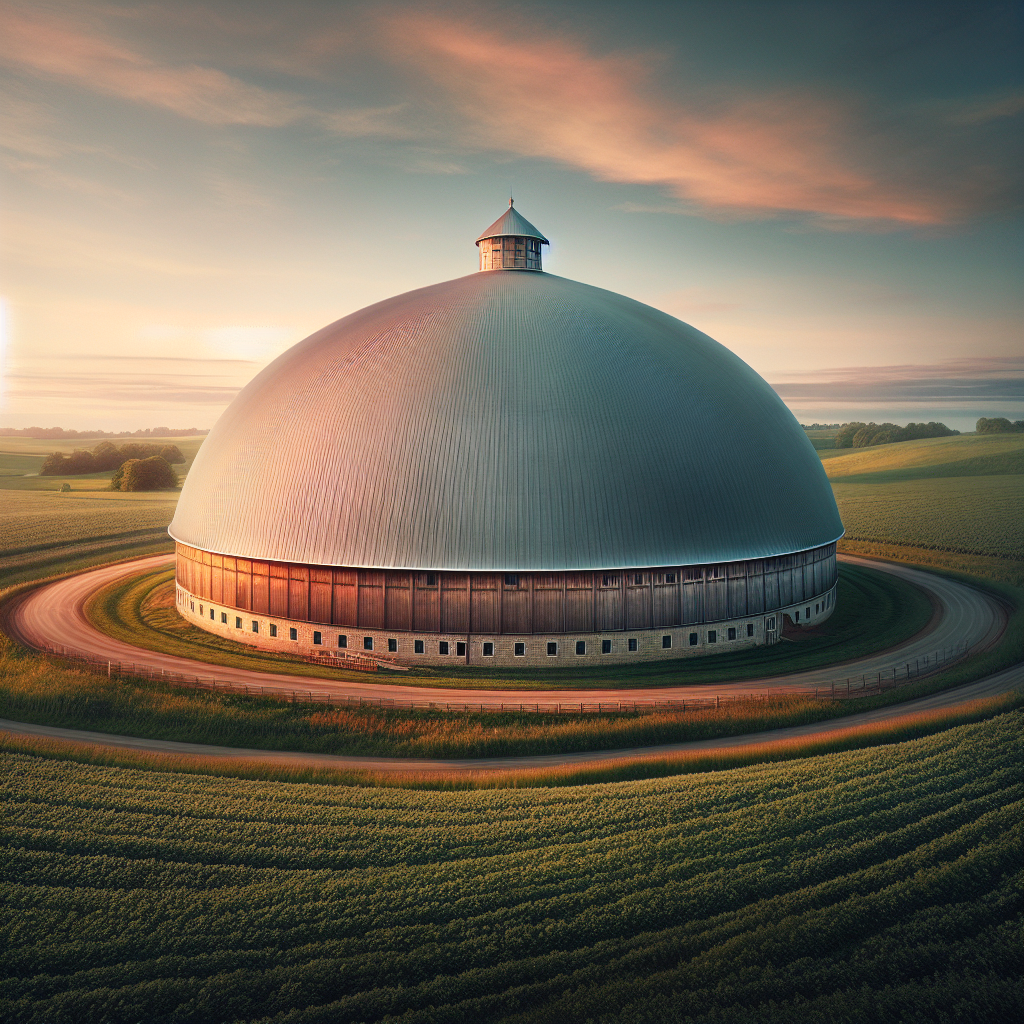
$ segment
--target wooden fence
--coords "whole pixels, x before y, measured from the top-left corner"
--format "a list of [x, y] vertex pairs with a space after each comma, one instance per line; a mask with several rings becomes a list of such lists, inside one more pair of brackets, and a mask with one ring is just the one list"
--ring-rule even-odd
[[882, 693], [936, 673], [969, 655], [969, 644], [962, 643], [869, 675], [853, 676], [812, 689], [804, 687], [770, 687], [759, 693], [643, 701], [475, 702], [399, 699], [340, 694], [320, 690], [291, 688], [270, 684], [228, 682], [211, 677], [159, 670], [147, 665], [100, 659], [69, 647], [46, 645], [41, 651], [85, 670], [116, 678], [162, 681], [179, 686], [217, 692], [339, 707], [371, 707], [400, 710], [436, 710], [450, 712], [523, 712], [557, 714], [590, 714], [677, 711], [707, 709], [740, 702], [761, 702], [784, 696], [813, 697], [817, 699], [857, 699]]

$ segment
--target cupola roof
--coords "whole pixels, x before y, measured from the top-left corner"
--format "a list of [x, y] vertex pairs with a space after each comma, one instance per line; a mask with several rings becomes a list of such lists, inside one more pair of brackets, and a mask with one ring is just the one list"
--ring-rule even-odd
[[548, 240], [539, 232], [537, 228], [522, 216], [514, 207], [514, 201], [510, 197], [508, 209], [485, 231], [476, 239], [476, 244], [485, 239], [510, 236], [525, 237], [537, 239], [546, 244], [550, 244]]

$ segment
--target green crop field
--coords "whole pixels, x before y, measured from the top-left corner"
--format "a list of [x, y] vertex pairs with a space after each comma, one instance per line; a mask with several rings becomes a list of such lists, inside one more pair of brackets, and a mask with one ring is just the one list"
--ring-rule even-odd
[[846, 531], [839, 550], [917, 563], [962, 572], [1021, 587], [1024, 577], [1024, 435], [970, 435], [897, 443], [869, 448], [819, 452], [833, 488]]
[[271, 783], [79, 764], [23, 755], [2, 755], [4, 857], [0, 1018], [11, 1024], [210, 1022], [483, 1022], [864, 1021], [1011, 1021], [1023, 1013], [1020, 949], [1024, 785], [1020, 777], [1022, 715], [1018, 712], [907, 742], [772, 765], [656, 780], [555, 789], [442, 792]]
[[64, 494], [14, 491], [3, 493], [0, 511], [0, 554], [10, 554], [36, 550], [58, 544], [68, 544], [167, 528], [172, 518], [178, 493], [74, 492]]
[[834, 483], [833, 488], [849, 540], [872, 540], [1020, 560], [1024, 557], [1024, 476], [987, 476], [983, 477], [957, 477], [907, 481], [902, 483], [862, 484]]
[[139, 554], [173, 549], [165, 530], [172, 519], [178, 495], [174, 492], [135, 493], [79, 490], [68, 493], [0, 489], [0, 586]]

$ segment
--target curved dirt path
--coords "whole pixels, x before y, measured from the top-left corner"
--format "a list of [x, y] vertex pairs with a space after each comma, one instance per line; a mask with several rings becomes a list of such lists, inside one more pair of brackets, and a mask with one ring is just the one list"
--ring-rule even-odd
[[685, 751], [734, 749], [776, 741], [824, 734], [860, 725], [889, 721], [919, 712], [954, 706], [967, 701], [1001, 694], [1024, 685], [1024, 664], [1020, 664], [980, 680], [908, 702], [821, 722], [736, 736], [646, 747], [531, 756], [448, 760], [330, 755], [231, 747], [132, 737], [0, 720], [0, 731], [17, 735], [51, 738], [150, 753], [242, 759], [261, 763], [356, 769], [381, 772], [446, 772], [450, 773], [552, 768], [628, 758], [658, 758]]
[[764, 693], [767, 689], [812, 690], [833, 685], [845, 688], [847, 678], [891, 676], [893, 667], [915, 662], [967, 641], [975, 652], [997, 641], [1007, 621], [1003, 608], [985, 593], [947, 578], [900, 565], [843, 555], [843, 561], [890, 573], [927, 591], [939, 610], [925, 630], [898, 647], [855, 660], [808, 671], [743, 681], [642, 688], [493, 690], [401, 685], [382, 682], [379, 673], [364, 681], [343, 681], [255, 671], [209, 663], [139, 648], [98, 631], [85, 616], [84, 607], [90, 595], [115, 580], [172, 564], [167, 555], [157, 555], [90, 570], [31, 590], [11, 608], [6, 625], [11, 634], [32, 647], [65, 646], [99, 659], [136, 664], [158, 672], [175, 673], [239, 685], [257, 685], [269, 692], [311, 691], [341, 697], [498, 706], [505, 704], [627, 702], [648, 702]]

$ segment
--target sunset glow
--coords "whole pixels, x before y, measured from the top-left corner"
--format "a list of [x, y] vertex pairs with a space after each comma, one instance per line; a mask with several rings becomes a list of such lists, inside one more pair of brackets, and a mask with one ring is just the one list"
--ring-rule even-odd
[[978, 415], [1022, 416], [1020, 175], [1024, 84], [1019, 67], [1020, 15], [1000, 6], [906, 8], [901, 14], [865, 5], [814, 8], [734, 5], [380, 4], [93, 4], [0, 2], [0, 61], [6, 324], [0, 425], [130, 429], [158, 424], [210, 426], [240, 387], [274, 356], [321, 326], [387, 296], [474, 272], [478, 258], [471, 239], [500, 212], [509, 194], [552, 238], [547, 271], [627, 294], [692, 324], [728, 346], [768, 379], [804, 422], [861, 418], [942, 419], [968, 430]]

